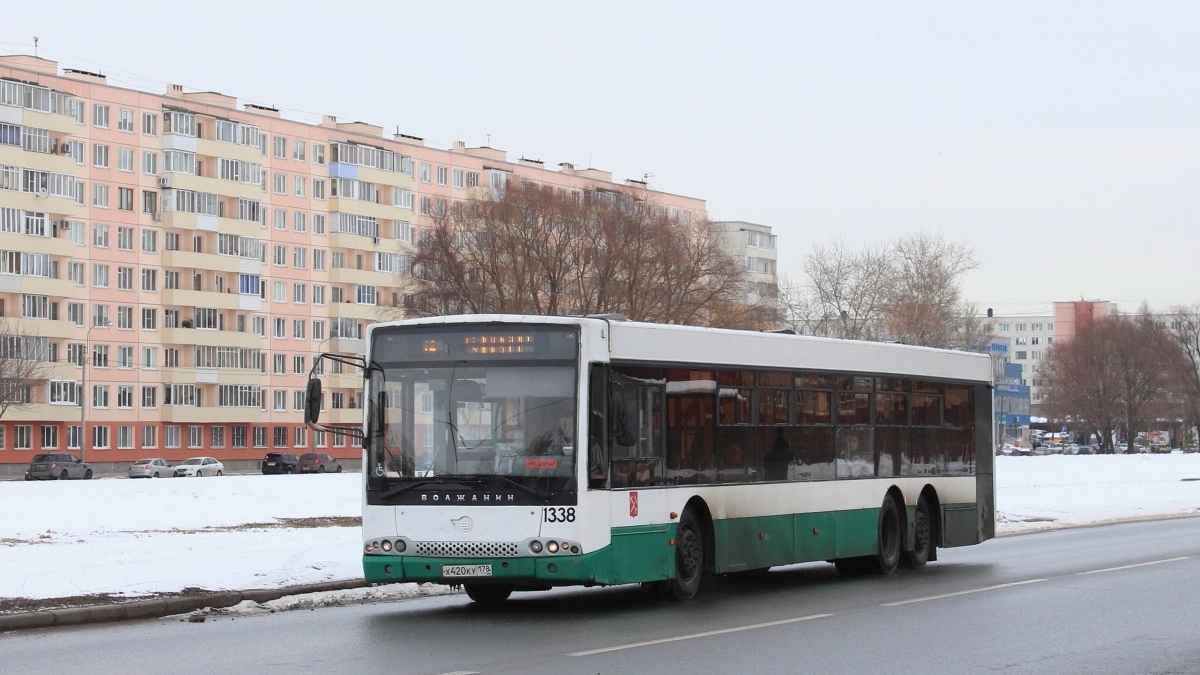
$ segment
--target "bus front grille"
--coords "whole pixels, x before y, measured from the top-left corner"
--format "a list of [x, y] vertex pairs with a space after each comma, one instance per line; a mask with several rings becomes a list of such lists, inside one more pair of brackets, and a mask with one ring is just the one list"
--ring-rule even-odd
[[518, 555], [519, 547], [518, 543], [502, 542], [421, 542], [416, 544], [416, 555], [434, 557], [509, 557]]

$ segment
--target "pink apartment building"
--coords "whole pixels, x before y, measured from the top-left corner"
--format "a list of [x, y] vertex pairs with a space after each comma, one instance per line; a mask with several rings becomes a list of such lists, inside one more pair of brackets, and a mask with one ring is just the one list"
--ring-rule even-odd
[[[37, 451], [85, 449], [89, 462], [127, 462], [142, 456], [183, 457], [208, 454], [227, 460], [256, 460], [269, 450], [305, 451], [318, 448], [345, 459], [360, 453], [342, 434], [314, 434], [302, 424], [301, 406], [305, 381], [315, 355], [322, 351], [361, 352], [361, 333], [368, 322], [402, 315], [410, 253], [433, 213], [515, 178], [601, 198], [627, 191], [685, 223], [706, 216], [705, 201], [653, 191], [637, 181], [614, 184], [610, 173], [563, 164], [556, 172], [529, 158], [511, 162], [504, 151], [456, 144], [449, 150], [426, 147], [419, 138], [398, 134], [386, 138], [382, 127], [326, 116], [319, 126], [285, 119], [276, 111], [212, 92], [190, 93], [175, 85], [159, 95], [110, 86], [102, 75], [60, 68], [56, 62], [29, 56], [0, 56], [0, 312], [12, 337], [0, 349], [46, 361], [46, 379], [31, 384], [19, 397], [29, 404], [8, 410], [0, 422], [0, 465], [26, 464]], [[360, 376], [327, 372], [324, 422], [339, 425], [361, 424]]]

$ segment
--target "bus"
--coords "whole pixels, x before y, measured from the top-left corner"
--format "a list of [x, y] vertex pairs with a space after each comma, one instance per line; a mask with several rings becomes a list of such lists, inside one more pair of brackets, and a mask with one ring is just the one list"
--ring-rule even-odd
[[[626, 321], [621, 315], [587, 316], [460, 315], [372, 324], [366, 331], [364, 357], [320, 356], [356, 365], [364, 377], [363, 428], [355, 431], [363, 446], [363, 568], [366, 581], [382, 583], [408, 581], [460, 585], [476, 603], [501, 603], [514, 591], [640, 583], [658, 595], [684, 600], [695, 597], [705, 576], [828, 560], [843, 574], [890, 573], [899, 567], [922, 568], [941, 548], [977, 544], [994, 536], [991, 365], [986, 355], [891, 344]], [[304, 419], [320, 431], [321, 381], [310, 378]]]

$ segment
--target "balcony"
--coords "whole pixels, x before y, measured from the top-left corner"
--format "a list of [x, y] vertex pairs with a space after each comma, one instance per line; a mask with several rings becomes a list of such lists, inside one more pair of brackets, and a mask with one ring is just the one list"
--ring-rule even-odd
[[58, 153], [46, 153], [25, 151], [20, 146], [0, 145], [0, 164], [20, 167], [63, 174], [74, 175], [80, 167], [71, 156]]
[[82, 210], [73, 199], [52, 195], [41, 197], [33, 193], [9, 191], [4, 191], [4, 206], [28, 211], [43, 212], [54, 215], [65, 216], [74, 216], [77, 212]]
[[[242, 310], [241, 295], [231, 292], [201, 291], [178, 289], [171, 289], [162, 291], [162, 305], [171, 306], [215, 308], [233, 310]], [[248, 296], [255, 300], [259, 300], [258, 296]]]
[[188, 328], [166, 328], [161, 331], [163, 345], [205, 345], [250, 348], [263, 348], [263, 338], [254, 333], [233, 331], [227, 330], [223, 331]]
[[[37, 294], [46, 295], [56, 299], [68, 298], [73, 300], [82, 293], [81, 287], [70, 281], [33, 276], [4, 275], [0, 275], [0, 292]], [[60, 306], [60, 311], [64, 310]]]
[[78, 424], [80, 417], [80, 408], [75, 405], [64, 405], [41, 403], [34, 403], [20, 408], [12, 407], [5, 411], [4, 421], [9, 422], [73, 422]]
[[395, 274], [388, 272], [381, 272], [370, 270], [360, 270], [352, 268], [334, 268], [329, 270], [329, 283], [340, 283], [389, 287], [396, 285], [397, 280]]
[[70, 135], [78, 132], [78, 127], [73, 116], [32, 110], [28, 109], [22, 109], [22, 124], [26, 126], [44, 129], [60, 134]]
[[[78, 331], [85, 330], [69, 321], [27, 318], [16, 317], [10, 321], [19, 325], [19, 329], [22, 334], [55, 338], [72, 339], [76, 338]], [[65, 314], [65, 308], [60, 301], [60, 313]], [[93, 340], [96, 340], [96, 336], [104, 334], [98, 331], [93, 333]], [[18, 304], [15, 309], [20, 313], [20, 305]]]
[[209, 270], [234, 273], [255, 274], [260, 274], [262, 265], [259, 260], [212, 253], [198, 253], [190, 251], [173, 251], [167, 250], [162, 252], [162, 266], [167, 267], [172, 267]]
[[340, 303], [331, 303], [328, 305], [330, 318], [350, 318], [361, 319], [371, 322], [382, 320], [383, 310], [390, 309], [373, 305], [363, 305], [346, 302]]
[[412, 211], [409, 209], [392, 206], [390, 202], [390, 195], [387, 195], [387, 203], [376, 203], [348, 198], [330, 197], [329, 202], [329, 211], [346, 213], [359, 215], [372, 216], [378, 219], [393, 220], [391, 219], [412, 220]]
[[189, 212], [171, 211], [165, 211], [161, 213], [163, 227], [169, 227], [192, 230], [214, 231], [221, 233], [252, 237], [261, 237], [264, 229], [259, 222], [229, 218], [201, 215]]
[[[163, 174], [162, 178], [166, 179], [167, 187], [217, 194], [223, 196], [231, 196], [257, 200], [261, 198], [263, 193], [259, 184], [250, 184], [191, 174], [171, 172]], [[211, 162], [215, 160], [207, 160]]]
[[328, 408], [320, 413], [319, 423], [327, 425], [351, 426], [349, 425], [360, 426], [364, 423], [364, 411], [361, 409], [332, 409]]
[[159, 409], [162, 422], [197, 423], [256, 423], [262, 421], [264, 414], [261, 409], [253, 407], [230, 407], [208, 406], [203, 407], [183, 406], [163, 406]]
[[214, 140], [200, 138], [195, 140], [195, 153], [210, 158], [222, 158], [238, 160], [256, 164], [262, 163], [264, 157], [257, 146], [250, 146]]

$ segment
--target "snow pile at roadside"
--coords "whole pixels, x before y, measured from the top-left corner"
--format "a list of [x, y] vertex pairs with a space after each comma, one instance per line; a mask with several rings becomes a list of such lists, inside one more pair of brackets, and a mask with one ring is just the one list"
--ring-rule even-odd
[[183, 621], [196, 620], [192, 617], [225, 616], [250, 616], [269, 613], [353, 604], [394, 601], [427, 596], [452, 594], [461, 592], [460, 588], [433, 584], [400, 583], [373, 587], [302, 594], [284, 597], [263, 603], [247, 600], [233, 606], [222, 608], [206, 608], [180, 616]]
[[[361, 578], [361, 529], [354, 525], [361, 514], [361, 474], [326, 474], [307, 476], [226, 476], [221, 478], [138, 480], [121, 479], [40, 483], [0, 482], [0, 598], [54, 598], [105, 593], [133, 597], [194, 587], [212, 590], [243, 590]], [[1151, 517], [1200, 514], [1200, 479], [1200, 465], [1200, 454], [1165, 455], [996, 457], [998, 534]], [[431, 592], [424, 587], [406, 584], [361, 592], [421, 594]], [[355, 592], [340, 590], [329, 598], [352, 598]]]
[[1128, 455], [998, 457], [996, 469], [997, 493], [997, 533], [1002, 534], [1156, 517], [1200, 515], [1200, 453], [1187, 454], [1174, 453], [1167, 455], [1134, 454]]

